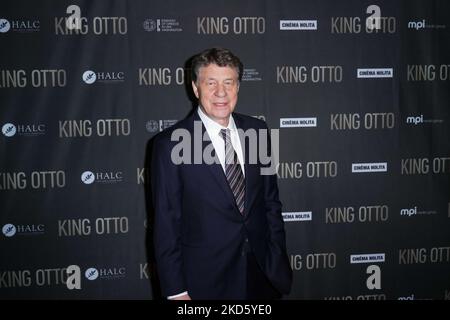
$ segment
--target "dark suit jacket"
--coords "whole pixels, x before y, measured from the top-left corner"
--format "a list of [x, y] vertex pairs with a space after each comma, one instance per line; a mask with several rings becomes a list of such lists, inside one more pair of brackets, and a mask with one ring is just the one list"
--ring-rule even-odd
[[[245, 147], [245, 183], [246, 187], [244, 216], [240, 214], [220, 163], [210, 165], [206, 164], [186, 164], [174, 165], [171, 160], [172, 147], [180, 142], [171, 140], [171, 134], [176, 129], [185, 129], [193, 135], [194, 129], [194, 120], [201, 121], [196, 111], [191, 115], [155, 137], [152, 158], [152, 185], [155, 214], [154, 229], [154, 242], [157, 267], [163, 296], [168, 296], [180, 293], [187, 290], [192, 299], [246, 299], [246, 246], [249, 244], [260, 265], [275, 288], [282, 293], [289, 293], [292, 280], [292, 272], [286, 252], [284, 224], [281, 214], [281, 204], [279, 200], [276, 175], [266, 176], [260, 175], [261, 164], [248, 164], [248, 146]], [[233, 117], [238, 128], [245, 129], [263, 129], [268, 128], [263, 121], [233, 112]], [[208, 141], [201, 144], [203, 148], [212, 142]], [[202, 123], [202, 132], [207, 131]], [[242, 149], [244, 144], [241, 138]]]

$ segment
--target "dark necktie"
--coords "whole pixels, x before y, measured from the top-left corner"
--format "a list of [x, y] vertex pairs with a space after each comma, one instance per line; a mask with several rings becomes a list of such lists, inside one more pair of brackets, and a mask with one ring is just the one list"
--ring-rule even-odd
[[230, 135], [230, 129], [221, 129], [220, 133], [225, 143], [225, 171], [228, 182], [232, 191], [238, 208], [241, 214], [244, 214], [245, 183], [244, 176], [236, 153], [232, 145]]

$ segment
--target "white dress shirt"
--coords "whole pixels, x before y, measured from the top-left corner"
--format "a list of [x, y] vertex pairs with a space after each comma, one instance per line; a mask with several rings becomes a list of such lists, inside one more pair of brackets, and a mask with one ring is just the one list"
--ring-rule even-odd
[[207, 131], [224, 172], [225, 172], [225, 143], [220, 133], [220, 129], [229, 129], [230, 133], [231, 143], [233, 147], [237, 154], [240, 165], [245, 178], [245, 172], [241, 142], [238, 133], [237, 128], [233, 116], [230, 114], [229, 122], [227, 127], [222, 126], [207, 116], [199, 106], [197, 111]]

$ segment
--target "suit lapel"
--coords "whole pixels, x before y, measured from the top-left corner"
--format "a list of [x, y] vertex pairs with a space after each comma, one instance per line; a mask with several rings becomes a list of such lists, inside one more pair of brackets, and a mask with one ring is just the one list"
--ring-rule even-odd
[[[202, 161], [201, 165], [205, 167], [215, 179], [222, 189], [225, 196], [234, 206], [238, 210], [234, 196], [227, 180], [225, 174], [215, 151], [214, 151], [215, 163], [211, 164], [207, 164]], [[202, 141], [202, 153], [208, 145], [212, 143], [204, 125], [203, 122], [201, 122], [202, 126], [202, 138], [204, 133], [209, 139], [208, 141]], [[198, 115], [197, 111], [195, 111], [193, 117], [193, 121], [201, 121], [200, 117]]]
[[[227, 180], [225, 174], [217, 156], [215, 152], [216, 151], [214, 151], [216, 163], [212, 164], [203, 164], [212, 175], [215, 179], [218, 184], [220, 185], [224, 192], [224, 194], [231, 203], [237, 208], [236, 202], [235, 201], [234, 196]], [[210, 141], [204, 141], [203, 144], [203, 150], [207, 145], [211, 143]]]

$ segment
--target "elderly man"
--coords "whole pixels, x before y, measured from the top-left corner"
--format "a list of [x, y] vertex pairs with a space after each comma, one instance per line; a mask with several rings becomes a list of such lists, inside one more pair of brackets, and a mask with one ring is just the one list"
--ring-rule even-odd
[[[264, 165], [259, 161], [249, 162], [249, 151], [256, 150], [247, 144], [238, 131], [255, 130], [268, 130], [263, 121], [234, 112], [237, 102], [243, 68], [241, 61], [227, 49], [213, 48], [199, 53], [192, 61], [192, 88], [198, 100], [198, 108], [188, 117], [155, 137], [152, 158], [152, 185], [155, 214], [154, 241], [156, 260], [163, 295], [171, 299], [274, 299], [290, 292], [292, 273], [286, 251], [285, 233], [278, 193], [276, 174], [260, 174]], [[208, 145], [216, 162], [179, 161], [174, 159], [177, 142], [174, 138], [180, 136], [175, 132], [189, 132], [193, 138], [195, 128], [201, 128], [201, 137], [206, 136], [200, 143], [202, 156]], [[182, 157], [198, 152], [193, 145]]]

